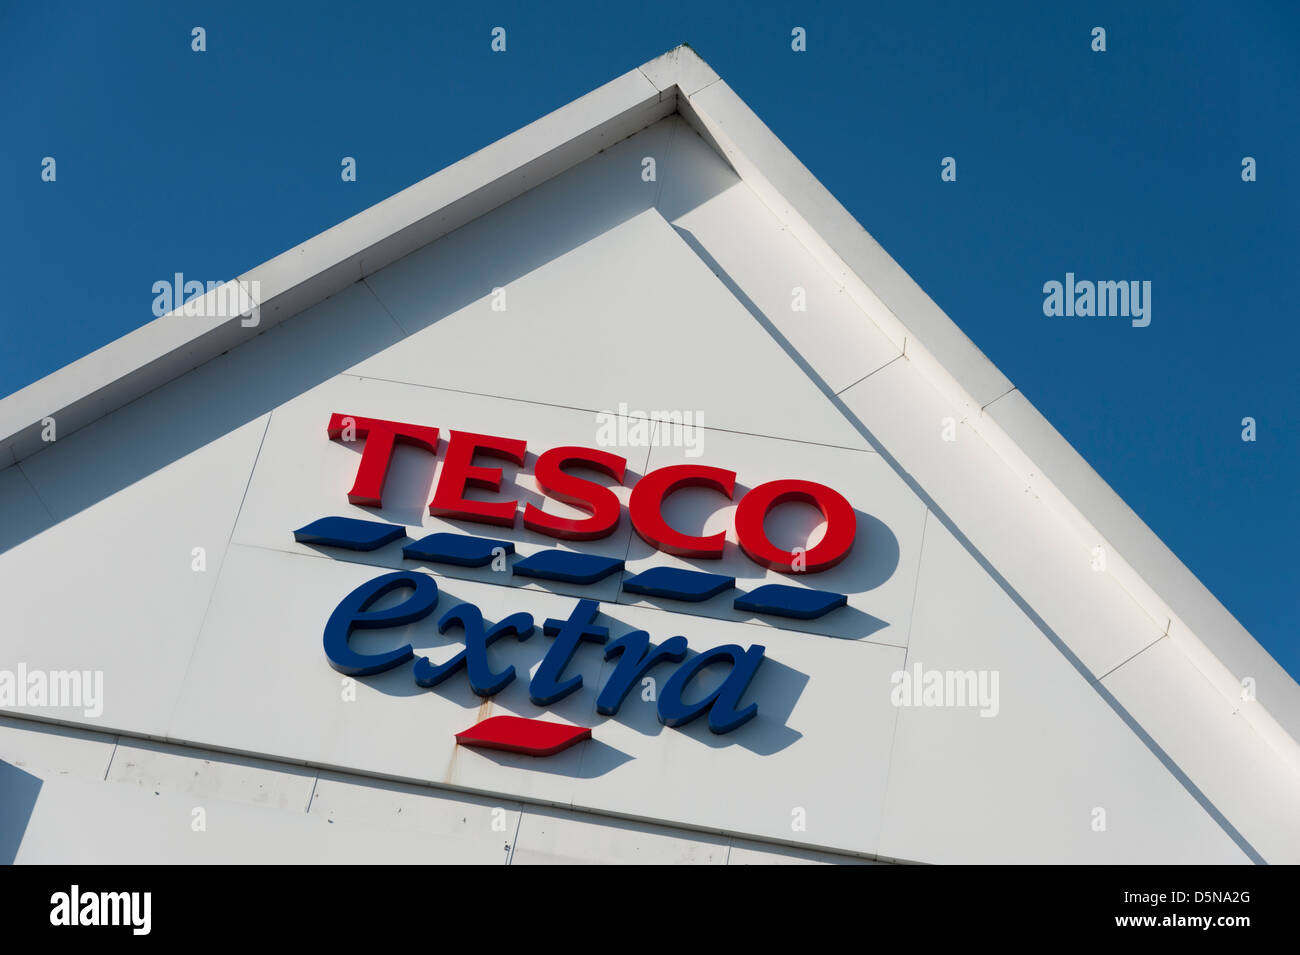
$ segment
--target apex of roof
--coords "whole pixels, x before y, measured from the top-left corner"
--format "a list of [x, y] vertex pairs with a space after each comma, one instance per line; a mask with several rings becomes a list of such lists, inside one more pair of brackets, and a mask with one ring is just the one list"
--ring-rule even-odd
[[690, 97], [705, 87], [719, 80], [719, 76], [694, 50], [689, 44], [683, 43], [653, 60], [642, 65], [639, 70], [662, 93]]

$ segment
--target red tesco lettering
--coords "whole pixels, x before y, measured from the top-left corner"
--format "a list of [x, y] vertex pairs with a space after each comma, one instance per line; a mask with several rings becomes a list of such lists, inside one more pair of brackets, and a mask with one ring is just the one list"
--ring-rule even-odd
[[[856, 537], [856, 514], [851, 504], [834, 489], [808, 480], [774, 480], [750, 489], [737, 504], [734, 527], [740, 548], [755, 563], [778, 571], [816, 573], [837, 565], [850, 553]], [[527, 503], [523, 510], [523, 526], [541, 534], [563, 540], [596, 540], [613, 534], [621, 520], [621, 504], [611, 487], [570, 473], [576, 468], [598, 473], [622, 486], [626, 472], [626, 459], [607, 451], [575, 445], [548, 449], [537, 458], [533, 477], [544, 495], [586, 512], [583, 518], [564, 518]], [[513, 528], [518, 510], [518, 500], [477, 500], [464, 497], [469, 487], [500, 494], [504, 476], [502, 468], [483, 462], [492, 460], [525, 466], [526, 441], [454, 430], [448, 432], [441, 473], [429, 509], [433, 516]], [[672, 527], [663, 516], [663, 502], [681, 488], [702, 487], [716, 492], [720, 501], [734, 499], [736, 472], [706, 465], [686, 464], [664, 466], [648, 473], [633, 485], [628, 507], [633, 528], [646, 543], [665, 553], [696, 559], [719, 559], [724, 555], [725, 531], [706, 536], [689, 535]], [[365, 444], [348, 500], [354, 504], [379, 508], [395, 444], [401, 442], [438, 454], [439, 429], [380, 419], [333, 413], [327, 429], [330, 440], [364, 440]], [[787, 501], [805, 503], [818, 509], [826, 522], [825, 536], [805, 553], [784, 550], [771, 542], [764, 528], [767, 516]]]

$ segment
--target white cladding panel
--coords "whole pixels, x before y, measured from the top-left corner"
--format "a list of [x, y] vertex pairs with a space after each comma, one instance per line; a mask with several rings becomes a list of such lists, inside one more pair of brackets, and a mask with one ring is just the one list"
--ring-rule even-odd
[[[1171, 710], [1127, 699], [1126, 678], [1168, 640], [1111, 575], [1093, 570], [1091, 548], [1040, 502], [857, 305], [708, 145], [674, 115], [1, 473], [0, 597], [10, 611], [0, 666], [104, 671], [104, 712], [28, 708], [27, 714], [104, 731], [103, 737], [5, 722], [0, 755], [30, 819], [11, 843], [19, 861], [645, 861], [719, 863], [834, 860], [820, 850], [911, 861], [1237, 861], [1297, 855], [1295, 827], [1228, 823], [1240, 813], [1269, 812], [1300, 794], [1296, 779], [1246, 758], [1239, 789], [1209, 788]], [[846, 593], [849, 605], [811, 622], [759, 619], [731, 608], [734, 592], [694, 605], [623, 594], [618, 573], [589, 588], [402, 560], [400, 541], [366, 554], [296, 544], [291, 531], [323, 516], [351, 516], [405, 525], [411, 538], [442, 530], [511, 540], [522, 557], [556, 543], [532, 531], [444, 521], [426, 510], [443, 458], [399, 447], [378, 511], [347, 503], [359, 451], [325, 436], [331, 412], [439, 427], [467, 431], [528, 440], [525, 468], [506, 467], [503, 495], [576, 517], [578, 512], [542, 496], [531, 474], [538, 453], [555, 446], [602, 444], [602, 411], [690, 413], [703, 427], [694, 446], [650, 446], [632, 439], [605, 448], [628, 457], [627, 485], [664, 464], [701, 463], [737, 471], [738, 493], [775, 478], [805, 478], [839, 489], [857, 509], [858, 544], [843, 565], [796, 583]], [[594, 698], [614, 666], [584, 644], [567, 672], [583, 674], [583, 689], [550, 708], [529, 703], [526, 680], [550, 643], [541, 622], [569, 616], [577, 596], [597, 598], [612, 638], [644, 628], [656, 643], [680, 632], [697, 652], [720, 644], [764, 645], [767, 656], [744, 700], [759, 703], [759, 717], [727, 736], [661, 726], [637, 686], [614, 718], [597, 715]], [[488, 702], [472, 694], [462, 673], [431, 691], [415, 686], [409, 664], [347, 687], [321, 651], [322, 626], [343, 595], [378, 574], [405, 566], [433, 574], [443, 595], [433, 618], [354, 640], [364, 650], [412, 644], [438, 662], [457, 652], [459, 631], [437, 634], [436, 617], [460, 600], [477, 604], [489, 622], [526, 610], [539, 626], [531, 640], [493, 645], [495, 665], [513, 664], [521, 677]], [[723, 561], [688, 561], [652, 551], [623, 520], [614, 536], [564, 548], [627, 559], [626, 574], [673, 565], [735, 575], [741, 591], [784, 579], [742, 555], [731, 526], [736, 504], [695, 488], [673, 496], [665, 513], [683, 532], [728, 532]], [[453, 734], [500, 713], [592, 726], [594, 738], [547, 760], [456, 746]], [[913, 666], [998, 675], [997, 716], [970, 707], [895, 706], [891, 676]], [[820, 538], [815, 511], [787, 505], [766, 524], [778, 544]], [[29, 764], [33, 732], [51, 737], [79, 772]], [[1196, 698], [1205, 732], [1223, 731], [1233, 717]], [[1169, 662], [1158, 671], [1173, 696], [1195, 679]], [[659, 157], [655, 182], [640, 177], [645, 155]], [[190, 828], [201, 805], [209, 828]]]

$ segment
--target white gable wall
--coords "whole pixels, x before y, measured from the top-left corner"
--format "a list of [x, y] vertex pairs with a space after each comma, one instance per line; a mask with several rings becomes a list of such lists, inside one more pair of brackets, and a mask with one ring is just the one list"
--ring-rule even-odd
[[[621, 844], [587, 810], [641, 821], [632, 842], [648, 845], [647, 822], [731, 851], [747, 838], [912, 861], [1282, 861], [1300, 858], [1300, 832], [1280, 807], [1294, 803], [1298, 779], [1197, 671], [1167, 652], [1166, 621], [1153, 620], [1111, 575], [1092, 571], [1087, 543], [963, 421], [956, 442], [942, 441], [943, 418], [966, 416], [894, 344], [867, 312], [680, 117], [670, 117], [267, 332], [0, 473], [7, 551], [0, 555], [0, 589], [15, 614], [4, 652], [34, 669], [104, 669], [108, 704], [101, 719], [45, 710], [26, 714], [96, 727], [120, 750], [142, 736], [259, 756], [293, 788], [327, 768], [382, 778], [439, 786], [421, 800], [500, 796], [526, 817], [539, 803], [570, 808], [564, 823], [515, 827], [543, 844], [569, 824], [600, 845]], [[860, 539], [851, 560], [808, 584], [849, 593], [850, 606], [817, 621], [777, 627], [731, 610], [729, 596], [686, 607], [619, 594], [616, 576], [593, 588], [544, 587], [487, 572], [435, 567], [445, 598], [475, 601], [491, 621], [524, 609], [538, 619], [567, 616], [575, 594], [600, 598], [613, 637], [639, 626], [658, 640], [683, 632], [695, 647], [763, 642], [768, 658], [750, 691], [761, 717], [728, 737], [662, 728], [634, 693], [615, 719], [596, 717], [593, 697], [610, 668], [591, 647], [574, 660], [588, 685], [555, 708], [532, 708], [522, 679], [484, 705], [458, 677], [432, 692], [416, 689], [406, 667], [360, 682], [357, 702], [344, 703], [319, 645], [324, 619], [346, 592], [386, 568], [403, 567], [397, 543], [365, 556], [296, 545], [290, 531], [320, 516], [348, 515], [511, 539], [523, 555], [554, 543], [528, 531], [447, 523], [426, 514], [434, 467], [424, 452], [400, 450], [380, 514], [345, 502], [358, 455], [323, 434], [331, 411], [524, 438], [533, 454], [560, 444], [595, 445], [595, 411], [634, 408], [702, 411], [708, 431], [698, 460], [678, 448], [624, 449], [632, 473], [686, 460], [736, 469], [742, 486], [800, 476], [839, 488], [859, 510]], [[594, 725], [596, 740], [545, 761], [456, 749], [452, 734], [497, 711]], [[928, 668], [997, 669], [1003, 697], [996, 719], [971, 711], [891, 706], [890, 673], [918, 662]], [[38, 798], [23, 859], [59, 858], [56, 806], [127, 805], [118, 755], [109, 751], [108, 778]], [[573, 549], [628, 557], [628, 572], [685, 562], [650, 552], [623, 518], [618, 535]], [[675, 496], [669, 514], [686, 529], [728, 527], [733, 507], [715, 511], [708, 491]], [[781, 578], [746, 561], [731, 536], [722, 568], [744, 589]], [[260, 815], [232, 823], [269, 854], [296, 852]], [[546, 648], [540, 632], [530, 643], [493, 650], [525, 672]], [[455, 648], [425, 621], [409, 629], [435, 659]], [[396, 840], [358, 838], [338, 851], [359, 856]], [[522, 500], [544, 503], [526, 473], [516, 478]], [[782, 515], [785, 533], [809, 530], [806, 514]], [[507, 287], [508, 311], [490, 311], [491, 288]], [[790, 311], [792, 286], [807, 290], [808, 313]], [[657, 156], [658, 182], [641, 181], [644, 155]], [[181, 780], [181, 762], [156, 767], [158, 779]], [[206, 547], [207, 572], [191, 571], [193, 547]], [[1106, 831], [1092, 829], [1096, 808], [1106, 809]], [[806, 830], [790, 828], [795, 809], [807, 814]], [[1175, 699], [1195, 717], [1170, 718]], [[78, 838], [95, 851], [97, 825]], [[723, 857], [691, 848], [697, 862]]]

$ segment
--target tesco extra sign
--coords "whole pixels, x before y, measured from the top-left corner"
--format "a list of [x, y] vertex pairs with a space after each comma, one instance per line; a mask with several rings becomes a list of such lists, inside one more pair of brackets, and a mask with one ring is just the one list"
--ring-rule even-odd
[[[843, 495], [823, 484], [801, 479], [780, 479], [755, 486], [739, 499], [733, 525], [740, 548], [757, 565], [783, 572], [817, 573], [837, 565], [849, 554], [856, 536], [856, 512]], [[588, 541], [607, 537], [616, 531], [622, 518], [621, 502], [609, 486], [572, 474], [576, 468], [599, 472], [622, 486], [626, 476], [627, 459], [610, 451], [578, 446], [562, 446], [543, 451], [537, 458], [533, 476], [543, 494], [587, 513], [578, 519], [560, 517], [528, 503], [522, 510], [523, 525], [534, 532], [561, 540]], [[471, 500], [464, 495], [469, 488], [501, 494], [503, 473], [493, 460], [524, 466], [527, 445], [525, 440], [449, 430], [441, 473], [428, 511], [438, 517], [513, 528], [520, 513], [517, 499]], [[696, 464], [675, 464], [650, 471], [633, 485], [628, 509], [633, 528], [641, 539], [663, 553], [694, 559], [721, 559], [726, 532], [698, 537], [673, 528], [663, 516], [663, 501], [675, 491], [692, 486], [711, 489], [728, 502], [734, 499], [737, 472], [719, 467]], [[439, 428], [335, 413], [328, 423], [329, 438], [344, 441], [365, 440], [360, 463], [347, 499], [358, 506], [381, 507], [387, 474], [397, 442], [438, 453]], [[792, 500], [818, 508], [827, 526], [821, 541], [806, 551], [781, 549], [768, 538], [763, 525], [772, 509]]]
[[[599, 715], [616, 715], [633, 686], [659, 667], [675, 666], [655, 700], [659, 722], [677, 728], [705, 715], [711, 732], [725, 735], [756, 716], [759, 704], [743, 700], [764, 658], [765, 646], [726, 644], [691, 654], [686, 637], [677, 634], [655, 645], [643, 629], [612, 638], [608, 628], [595, 623], [599, 602], [582, 597], [567, 618], [545, 619], [541, 631], [552, 640], [529, 682], [529, 698], [535, 706], [551, 706], [583, 687], [583, 675], [569, 672], [581, 643], [603, 645], [605, 660], [618, 660], [595, 702]], [[441, 613], [438, 631], [460, 630], [464, 648], [444, 664], [416, 656], [411, 643], [382, 652], [360, 652], [349, 643], [354, 631], [402, 627], [429, 617], [440, 603], [440, 590], [432, 575], [403, 569], [373, 578], [346, 595], [327, 619], [323, 641], [326, 658], [335, 670], [350, 676], [370, 676], [413, 661], [412, 675], [417, 686], [432, 688], [462, 672], [474, 693], [488, 699], [517, 679], [514, 665], [496, 669], [489, 648], [500, 639], [531, 640], [537, 627], [530, 613], [516, 612], [493, 624], [485, 620], [480, 607], [464, 601]], [[742, 551], [755, 563], [779, 571], [814, 573], [836, 565], [848, 555], [856, 534], [855, 510], [839, 492], [816, 482], [784, 478], [753, 487], [737, 503], [734, 528]], [[557, 540], [592, 541], [613, 535], [622, 520], [622, 505], [611, 486], [576, 475], [577, 470], [595, 471], [621, 486], [627, 477], [627, 460], [606, 450], [565, 445], [543, 451], [536, 460], [533, 477], [545, 496], [578, 508], [586, 516], [566, 519], [529, 504], [521, 510], [524, 527]], [[502, 489], [504, 471], [491, 460], [524, 466], [527, 447], [524, 440], [453, 430], [448, 433], [441, 472], [429, 508], [430, 514], [462, 521], [513, 528], [520, 515], [519, 502]], [[658, 551], [692, 559], [721, 559], [727, 534], [691, 535], [672, 527], [663, 515], [663, 502], [679, 488], [700, 487], [715, 491], [720, 500], [734, 500], [737, 473], [720, 467], [689, 464], [664, 466], [646, 474], [631, 487], [628, 511], [635, 533]], [[355, 505], [380, 507], [395, 447], [399, 442], [439, 453], [439, 428], [335, 413], [327, 426], [330, 440], [365, 443], [348, 498]], [[540, 756], [551, 755], [592, 736], [589, 728], [511, 716], [493, 716], [456, 735], [457, 742]], [[846, 595], [780, 584], [766, 584], [735, 597], [734, 607], [749, 612], [809, 619], [845, 605]], [[405, 527], [353, 518], [325, 517], [293, 532], [297, 541], [315, 546], [369, 551], [407, 536]], [[543, 550], [509, 566], [511, 574], [587, 585], [623, 568], [623, 559], [554, 549]], [[734, 577], [660, 566], [622, 580], [622, 590], [695, 602], [737, 587]], [[403, 548], [403, 559], [482, 567], [492, 554], [514, 553], [513, 542], [436, 532]], [[823, 539], [806, 551], [781, 549], [767, 537], [763, 523], [773, 509], [790, 500], [813, 505], [827, 523]], [[698, 686], [706, 667], [726, 665], [727, 674], [702, 696]], [[376, 609], [376, 603], [397, 591], [408, 592], [397, 605]], [[468, 490], [491, 492], [497, 499], [468, 499]]]

